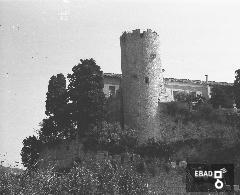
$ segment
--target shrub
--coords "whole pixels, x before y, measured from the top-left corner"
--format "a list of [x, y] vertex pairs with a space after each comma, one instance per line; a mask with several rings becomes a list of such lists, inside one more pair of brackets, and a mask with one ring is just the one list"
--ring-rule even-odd
[[165, 110], [164, 108], [163, 112], [169, 115], [178, 119], [182, 119], [189, 118], [190, 113], [188, 104], [184, 102], [167, 102], [169, 103], [165, 103]]
[[168, 159], [172, 152], [171, 149], [171, 147], [165, 143], [160, 141], [156, 141], [153, 139], [147, 139], [149, 140], [145, 143], [139, 146], [135, 149], [135, 152], [141, 155], [141, 156], [145, 156], [153, 158], [161, 158]]
[[72, 194], [80, 194], [78, 193], [87, 194], [91, 194], [96, 192], [99, 185], [99, 181], [96, 175], [93, 171], [93, 170], [87, 168], [87, 167], [83, 165], [81, 166], [76, 166], [72, 168], [68, 174], [63, 177], [64, 180], [62, 181], [65, 181], [63, 186], [65, 189], [67, 191]]
[[74, 166], [69, 172], [57, 173], [53, 171], [54, 169], [50, 168], [46, 170], [40, 170], [35, 172], [29, 171], [17, 176], [13, 174], [0, 171], [0, 194], [60, 194], [64, 193], [73, 194], [148, 194], [148, 189], [147, 180], [148, 178], [137, 173], [131, 165], [122, 166], [118, 164], [113, 166], [112, 162], [108, 160], [98, 161], [93, 158], [87, 158], [82, 162]]
[[121, 123], [123, 122], [122, 107], [122, 93], [120, 89], [119, 89], [116, 94], [114, 97], [114, 95], [107, 98], [105, 105], [105, 120], [108, 122], [117, 122]]
[[195, 110], [190, 111], [190, 110], [187, 104], [183, 102], [168, 102], [170, 103], [165, 103], [164, 106], [163, 113], [164, 113], [172, 117], [175, 121], [179, 121], [179, 120], [185, 123], [192, 122], [196, 123], [197, 122], [202, 121], [206, 121], [210, 123], [213, 123], [228, 124], [228, 125], [240, 127], [240, 116], [235, 113], [232, 113], [228, 111], [214, 109], [212, 105], [206, 102], [202, 103], [197, 106]]
[[119, 123], [115, 122], [116, 123], [112, 123], [102, 122], [102, 127], [98, 129], [96, 128], [93, 130], [89, 138], [90, 140], [94, 139], [90, 137], [92, 137], [96, 138], [98, 146], [98, 150], [100, 148], [108, 151], [113, 154], [118, 154], [127, 151], [132, 151], [135, 146], [136, 146], [137, 142], [137, 135], [135, 130], [127, 127], [126, 126], [123, 130]]
[[216, 85], [215, 87], [214, 85], [211, 91], [211, 97], [210, 101], [214, 108], [218, 108], [220, 106], [226, 108], [232, 108], [234, 101], [233, 94], [233, 90], [234, 90], [233, 86], [226, 86]]
[[148, 194], [148, 186], [147, 179], [142, 176], [132, 169], [132, 167], [128, 167], [130, 166], [119, 169], [119, 180], [118, 184], [119, 188], [119, 194]]

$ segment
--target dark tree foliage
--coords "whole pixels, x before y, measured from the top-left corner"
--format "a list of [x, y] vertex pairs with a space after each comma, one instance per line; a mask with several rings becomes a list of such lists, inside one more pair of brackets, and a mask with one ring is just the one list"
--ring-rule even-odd
[[103, 92], [104, 83], [103, 82], [103, 73], [100, 69], [100, 66], [97, 65], [95, 60], [91, 59], [87, 59], [83, 60], [81, 59], [79, 64], [72, 68], [73, 73], [68, 75], [69, 82], [68, 89], [69, 107], [71, 115], [72, 120], [77, 126], [80, 135], [86, 134], [90, 126], [90, 125], [94, 126], [99, 124], [102, 120], [104, 116], [104, 108], [105, 96]]
[[189, 93], [183, 92], [179, 92], [175, 94], [174, 93], [174, 97], [175, 101], [180, 102], [187, 103], [188, 107], [188, 110], [191, 111], [192, 109], [196, 109], [204, 103], [206, 102], [206, 98], [205, 98], [201, 95], [197, 95], [193, 92]]
[[149, 139], [144, 143], [135, 148], [135, 153], [139, 154], [144, 157], [145, 156], [151, 157], [152, 158], [156, 158], [169, 159], [169, 158], [173, 151], [172, 152], [172, 147], [166, 143], [165, 142], [157, 141], [152, 138], [153, 139]]
[[188, 102], [192, 102], [194, 100], [195, 96], [193, 93], [179, 92], [175, 94], [174, 93], [174, 97], [175, 101]]
[[233, 96], [233, 87], [231, 86], [224, 86], [216, 85], [215, 87], [214, 85], [212, 89], [210, 103], [212, 104], [214, 108], [218, 108], [220, 106], [224, 108], [232, 108], [233, 106], [234, 101]]
[[240, 69], [239, 69], [235, 71], [235, 75], [234, 88], [234, 93], [235, 103], [237, 104], [237, 108], [240, 108]]
[[59, 74], [56, 76], [52, 76], [49, 82], [46, 103], [46, 110], [45, 114], [49, 117], [42, 121], [40, 130], [38, 131], [39, 139], [34, 136], [26, 138], [23, 142], [22, 154], [22, 160], [25, 167], [31, 169], [37, 161], [39, 154], [41, 144], [53, 144], [64, 139], [74, 138], [78, 135], [87, 135], [89, 127], [97, 126], [101, 123], [104, 117], [104, 110], [105, 96], [103, 92], [103, 73], [93, 59], [88, 59], [86, 60], [80, 60], [79, 64], [72, 68], [73, 73], [68, 75], [69, 82], [68, 91], [66, 88], [66, 80], [63, 74]]
[[83, 141], [84, 149], [87, 150], [91, 151], [104, 150], [108, 151], [111, 154], [119, 154], [123, 152], [132, 152], [136, 146], [137, 144], [137, 133], [135, 130], [125, 126], [124, 130], [118, 122], [109, 123], [107, 122], [103, 122], [101, 127], [99, 128], [94, 128], [90, 130], [88, 136], [87, 135]]
[[23, 165], [29, 169], [34, 169], [36, 165], [38, 159], [41, 146], [41, 143], [39, 139], [33, 135], [28, 137], [23, 140], [23, 147], [21, 151], [21, 156]]
[[39, 133], [39, 139], [44, 143], [53, 143], [58, 140], [66, 138], [72, 136], [73, 130], [69, 113], [69, 108], [67, 103], [67, 99], [66, 80], [63, 74], [61, 73], [56, 76], [52, 76], [49, 81], [46, 103], [46, 109], [45, 113], [48, 117], [47, 119], [43, 119], [42, 123], [40, 124], [41, 128], [38, 133]]
[[56, 123], [53, 118], [54, 117], [50, 117], [46, 119], [43, 119], [42, 123], [40, 125], [41, 127], [38, 133], [39, 135], [39, 141], [40, 139], [42, 143], [53, 143], [58, 140], [60, 139], [61, 133], [61, 129], [58, 129], [58, 127]]
[[75, 132], [73, 127], [65, 125], [60, 124], [54, 120], [54, 117], [50, 117], [48, 118], [43, 120], [40, 124], [40, 130], [38, 131], [39, 139], [42, 143], [51, 144], [53, 144], [61, 140], [74, 137], [75, 136]]
[[53, 116], [57, 117], [63, 115], [67, 102], [66, 93], [66, 80], [63, 74], [61, 73], [59, 74], [56, 75], [58, 76], [52, 76], [49, 81], [47, 96], [46, 103], [46, 110], [45, 112], [47, 116]]
[[229, 110], [215, 109], [213, 108], [212, 104], [206, 102], [201, 104], [197, 106], [195, 110], [191, 111], [188, 110], [188, 105], [184, 102], [169, 102], [162, 104], [162, 112], [172, 117], [175, 122], [180, 120], [181, 121], [185, 124], [189, 122], [196, 123], [200, 122], [201, 121], [205, 121], [214, 124], [218, 123], [219, 124], [229, 125], [229, 126], [238, 128], [240, 131], [240, 115], [239, 115], [235, 113], [227, 111]]
[[164, 107], [163, 112], [177, 119], [181, 119], [188, 118], [188, 117], [190, 114], [189, 107], [187, 103], [185, 102], [167, 102], [169, 103], [165, 103], [163, 109]]
[[122, 107], [122, 93], [120, 89], [119, 89], [116, 94], [115, 96], [111, 96], [106, 100], [105, 107], [105, 120], [108, 122], [119, 122], [122, 126], [123, 122]]

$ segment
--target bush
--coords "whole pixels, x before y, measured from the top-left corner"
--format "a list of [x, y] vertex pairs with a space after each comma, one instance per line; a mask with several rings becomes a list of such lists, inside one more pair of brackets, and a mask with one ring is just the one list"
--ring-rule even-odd
[[233, 90], [234, 90], [233, 86], [226, 86], [216, 85], [215, 87], [214, 85], [211, 91], [211, 97], [210, 101], [214, 108], [218, 108], [220, 106], [224, 108], [232, 108], [234, 101], [234, 97]]
[[208, 103], [202, 103], [197, 106], [196, 110], [194, 110], [190, 111], [190, 110], [187, 103], [181, 102], [168, 102], [170, 103], [165, 103], [164, 106], [163, 113], [164, 113], [172, 117], [175, 121], [179, 121], [179, 120], [185, 123], [192, 122], [197, 123], [195, 122], [206, 121], [210, 123], [216, 123], [225, 124], [233, 126], [237, 126], [240, 130], [240, 116], [235, 113], [227, 112], [223, 110], [220, 110], [214, 109], [212, 105]]
[[154, 139], [147, 139], [149, 140], [145, 143], [137, 147], [135, 150], [136, 153], [139, 154], [144, 157], [145, 156], [152, 158], [159, 158], [168, 159], [172, 152], [171, 147], [167, 144], [163, 142], [159, 141], [155, 141]]
[[113, 166], [112, 162], [108, 160], [98, 161], [93, 158], [89, 158], [79, 164], [75, 164], [75, 166], [68, 172], [58, 173], [54, 172], [52, 168], [45, 170], [34, 172], [27, 171], [23, 174], [17, 176], [13, 174], [0, 171], [0, 194], [60, 194], [64, 193], [73, 194], [148, 194], [147, 178], [137, 173], [132, 166], [126, 165], [127, 166], [117, 165]]
[[105, 120], [108, 122], [117, 122], [121, 123], [123, 122], [122, 107], [122, 93], [120, 89], [119, 89], [116, 94], [115, 96], [110, 96], [107, 100], [105, 104]]
[[119, 194], [148, 194], [148, 186], [147, 179], [142, 176], [132, 169], [132, 167], [125, 167], [119, 170], [120, 171], [118, 177], [119, 175], [119, 180], [118, 184], [119, 188]]
[[189, 118], [190, 113], [188, 104], [184, 102], [167, 102], [169, 103], [165, 103], [165, 110], [164, 108], [163, 112], [173, 117], [178, 118], [183, 118], [181, 119]]
[[135, 130], [127, 127], [126, 126], [123, 130], [119, 123], [115, 122], [116, 123], [112, 123], [102, 122], [102, 127], [98, 129], [96, 128], [93, 130], [88, 138], [86, 138], [90, 140], [86, 140], [86, 145], [89, 141], [91, 144], [91, 142], [95, 144], [95, 141], [97, 141], [97, 145], [98, 149], [108, 150], [111, 154], [117, 154], [128, 151], [132, 151], [136, 145], [137, 143], [137, 135]]

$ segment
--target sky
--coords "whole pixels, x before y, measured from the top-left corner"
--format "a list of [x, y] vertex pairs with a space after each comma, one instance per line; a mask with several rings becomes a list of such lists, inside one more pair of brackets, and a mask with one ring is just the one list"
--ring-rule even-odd
[[104, 72], [121, 73], [120, 44], [119, 37], [124, 31], [152, 29], [158, 33], [161, 41], [161, 59], [165, 77], [204, 80], [207, 73], [210, 80], [230, 82], [234, 82], [234, 71], [240, 68], [240, 27], [239, 23], [240, 15], [240, 3], [228, 0], [224, 1], [198, 0], [193, 1], [179, 0], [91, 0], [0, 0], [0, 133], [0, 161], [3, 160], [5, 164], [12, 166], [21, 161], [20, 153], [23, 139], [31, 135], [35, 135], [41, 121], [45, 116], [45, 104], [48, 82], [51, 76], [60, 73], [66, 74], [71, 73], [72, 67], [78, 63], [80, 59], [94, 58]]

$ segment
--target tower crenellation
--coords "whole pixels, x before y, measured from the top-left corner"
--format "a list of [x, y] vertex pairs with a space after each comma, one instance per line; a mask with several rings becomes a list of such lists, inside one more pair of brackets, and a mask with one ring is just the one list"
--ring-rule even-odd
[[159, 36], [154, 30], [154, 32], [150, 29], [145, 30], [147, 31], [142, 31], [142, 33], [140, 29], [136, 29], [134, 30], [130, 31], [132, 32], [127, 31], [123, 32], [122, 36], [120, 37], [121, 43], [123, 40], [123, 42], [129, 39], [147, 38], [153, 38], [153, 37], [157, 38]]

